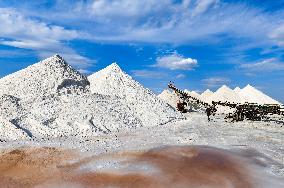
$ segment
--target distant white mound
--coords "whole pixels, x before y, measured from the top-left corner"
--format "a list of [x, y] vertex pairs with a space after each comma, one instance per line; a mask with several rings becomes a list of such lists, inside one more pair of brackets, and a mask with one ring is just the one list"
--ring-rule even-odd
[[273, 99], [262, 92], [260, 91], [248, 84], [248, 85], [238, 92], [242, 97], [244, 102], [254, 103], [263, 104], [281, 104], [281, 103]]
[[171, 91], [167, 89], [165, 90], [161, 93], [158, 96], [158, 97], [166, 102], [173, 107], [176, 108], [177, 104], [177, 103], [180, 99], [179, 98], [175, 93], [176, 92], [171, 92]]
[[213, 92], [207, 89], [204, 93], [202, 93], [200, 98], [204, 101], [210, 103], [213, 101], [217, 102], [219, 101], [223, 102], [240, 103], [246, 103], [269, 104], [281, 104], [281, 103], [273, 99], [257, 89], [250, 85], [248, 85], [242, 89], [239, 87], [237, 87], [233, 90], [228, 87], [224, 85], [223, 86], [219, 88], [216, 92]]
[[182, 116], [177, 111], [165, 102], [157, 97], [154, 93], [144, 87], [136, 81], [132, 79], [129, 75], [122, 71], [119, 66], [115, 62], [105, 68], [89, 76], [88, 79], [90, 82], [90, 88], [93, 93], [97, 93], [107, 95], [117, 96], [125, 100], [125, 103], [128, 104], [131, 109], [131, 111], [143, 120], [143, 126], [150, 126], [159, 124], [163, 124], [177, 118]]
[[225, 102], [238, 103], [242, 103], [242, 99], [240, 95], [225, 85], [219, 88], [219, 89], [206, 99], [205, 100], [206, 102], [211, 103], [212, 101], [219, 102], [217, 101]]
[[190, 91], [186, 89], [183, 91], [189, 94], [189, 95], [196, 98], [196, 99], [200, 99], [201, 98], [200, 94], [199, 94], [195, 91]]
[[181, 117], [181, 115], [168, 105], [159, 99], [151, 92], [143, 87], [121, 71], [116, 65], [110, 66], [109, 71], [103, 70], [93, 75], [94, 79], [98, 75], [98, 80], [92, 79], [102, 88], [92, 87], [92, 91], [96, 90], [98, 92], [91, 92], [88, 79], [70, 66], [58, 54], [52, 57], [30, 66], [22, 70], [0, 79], [0, 139], [7, 140], [36, 139], [40, 139], [61, 137], [66, 138], [70, 136], [80, 137], [93, 136], [104, 133], [109, 133], [114, 131], [125, 130], [146, 125], [152, 125], [166, 122], [176, 118]]
[[210, 90], [209, 89], [205, 90], [200, 96], [200, 99], [203, 101], [205, 101], [214, 93]]
[[237, 87], [233, 90], [238, 93], [241, 91], [241, 88], [239, 87]]

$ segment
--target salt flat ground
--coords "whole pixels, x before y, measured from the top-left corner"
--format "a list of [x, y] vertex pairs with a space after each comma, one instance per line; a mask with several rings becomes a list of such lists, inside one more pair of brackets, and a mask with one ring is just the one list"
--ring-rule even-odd
[[284, 125], [276, 122], [254, 122], [248, 121], [233, 123], [225, 122], [222, 116], [215, 116], [209, 123], [205, 114], [195, 113], [186, 114], [187, 119], [175, 121], [166, 124], [153, 127], [145, 127], [93, 137], [77, 138], [44, 139], [32, 141], [1, 143], [0, 170], [0, 183], [5, 187], [36, 187], [155, 187], [205, 187], [252, 187], [284, 187]]

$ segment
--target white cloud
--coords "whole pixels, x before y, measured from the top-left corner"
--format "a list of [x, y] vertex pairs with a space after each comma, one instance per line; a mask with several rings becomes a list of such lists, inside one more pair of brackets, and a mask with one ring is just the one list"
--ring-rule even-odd
[[284, 62], [281, 62], [279, 59], [275, 58], [270, 58], [262, 61], [248, 64], [243, 64], [239, 66], [240, 68], [245, 70], [249, 72], [266, 72], [279, 71], [283, 71], [284, 69]]
[[2, 37], [6, 37], [10, 38], [11, 37], [16, 38], [35, 39], [42, 40], [40, 39], [51, 40], [68, 40], [72, 39], [77, 38], [79, 34], [77, 31], [71, 30], [67, 30], [62, 27], [54, 25], [47, 25], [46, 23], [35, 20], [30, 19], [25, 17], [14, 9], [12, 9], [0, 8], [0, 19], [1, 25], [0, 36]]
[[188, 58], [183, 57], [183, 56], [176, 53], [174, 53], [174, 54], [166, 56], [160, 57], [157, 58], [156, 61], [155, 67], [159, 67], [166, 68], [172, 70], [192, 70], [197, 67], [198, 63], [196, 59]]
[[158, 78], [156, 79], [162, 78], [166, 76], [165, 74], [160, 72], [147, 70], [132, 70], [131, 72], [134, 77], [149, 78]]
[[71, 64], [78, 66], [87, 66], [91, 61], [87, 58], [82, 56], [77, 53], [72, 49], [64, 45], [64, 41], [72, 40], [78, 38], [80, 35], [80, 33], [74, 30], [68, 30], [56, 25], [49, 25], [43, 22], [38, 21], [34, 19], [27, 18], [23, 15], [14, 9], [0, 8], [0, 24], [1, 22], [0, 36], [3, 40], [0, 40], [0, 44], [25, 49], [29, 49], [37, 51], [41, 59], [48, 57], [57, 53], [61, 55]]
[[210, 6], [219, 2], [219, 0], [197, 0], [196, 3], [196, 5], [192, 12], [192, 16], [196, 16], [200, 14], [201, 14], [207, 10]]
[[162, 1], [150, 0], [145, 1], [135, 0], [122, 0], [118, 1], [108, 0], [96, 0], [90, 5], [89, 9], [90, 13], [96, 16], [109, 17], [134, 17], [144, 15], [154, 10], [160, 9], [163, 7], [160, 5], [171, 5], [170, 1], [166, 0]]
[[186, 75], [184, 74], [180, 74], [176, 75], [177, 80], [178, 79], [182, 79], [186, 77]]
[[284, 46], [284, 24], [281, 25], [275, 29], [269, 34], [270, 38], [271, 38], [280, 46]]
[[222, 77], [210, 77], [212, 78], [208, 78], [201, 80], [204, 85], [210, 88], [215, 87], [216, 87], [226, 84], [230, 83], [232, 81], [228, 78]]
[[225, 2], [217, 0], [185, 0], [181, 1], [165, 0], [162, 1], [152, 0], [143, 1], [139, 0], [104, 0], [71, 2], [62, 0], [57, 3], [55, 8], [45, 10], [37, 11], [26, 10], [25, 13], [37, 17], [68, 25], [73, 27], [76, 26], [89, 35], [80, 35], [79, 37], [87, 38], [94, 41], [121, 42], [137, 42], [160, 43], [183, 44], [203, 40], [207, 42], [219, 41], [215, 39], [223, 39], [225, 36], [245, 39], [252, 44], [258, 43], [262, 40], [262, 45], [280, 44], [270, 36], [270, 32], [278, 28], [280, 23], [284, 21], [284, 11], [279, 11], [269, 12], [245, 3], [239, 2]]

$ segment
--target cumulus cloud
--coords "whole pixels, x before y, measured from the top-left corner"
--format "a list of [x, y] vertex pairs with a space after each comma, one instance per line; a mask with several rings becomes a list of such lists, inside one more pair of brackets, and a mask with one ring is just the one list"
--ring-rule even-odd
[[239, 66], [240, 68], [245, 70], [249, 72], [266, 72], [279, 71], [283, 71], [284, 69], [284, 62], [281, 62], [279, 59], [275, 58], [268, 58], [270, 59], [266, 59], [259, 62], [252, 63], [242, 64]]
[[156, 64], [153, 66], [157, 67], [166, 68], [172, 70], [192, 70], [197, 67], [198, 63], [196, 59], [188, 58], [183, 57], [183, 56], [176, 53], [166, 56], [160, 57], [159, 56], [156, 60]]
[[1, 39], [0, 44], [20, 48], [27, 49], [36, 50], [41, 58], [45, 58], [55, 54], [56, 53], [60, 54], [71, 64], [79, 66], [87, 66], [90, 61], [89, 59], [82, 56], [77, 53], [72, 49], [64, 45], [64, 41], [72, 40], [78, 38], [80, 35], [80, 33], [74, 30], [68, 30], [60, 26], [54, 25], [49, 25], [46, 23], [33, 19], [28, 18], [23, 15], [19, 12], [14, 9], [0, 8], [0, 21], [1, 25], [0, 34]]
[[222, 85], [230, 83], [232, 81], [228, 78], [222, 77], [210, 77], [212, 78], [208, 78], [201, 80], [203, 84], [204, 85], [210, 88], [217, 87], [221, 86]]

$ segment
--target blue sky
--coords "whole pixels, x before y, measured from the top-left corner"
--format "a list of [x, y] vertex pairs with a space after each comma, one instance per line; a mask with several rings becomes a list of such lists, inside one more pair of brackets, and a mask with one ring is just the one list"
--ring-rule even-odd
[[85, 74], [90, 74], [114, 62], [118, 63], [122, 69], [144, 85], [157, 93], [165, 89], [168, 82], [173, 81], [178, 87], [198, 91], [202, 91], [208, 88], [214, 90], [224, 84], [233, 88], [237, 86], [243, 87], [249, 83], [280, 101], [284, 103], [284, 1], [276, 0], [233, 0], [165, 0], [161, 1], [153, 0], [90, 0], [78, 1], [58, 0], [49, 1], [11, 0], [0, 0], [0, 77], [4, 76], [57, 53], [64, 57], [67, 62]]

